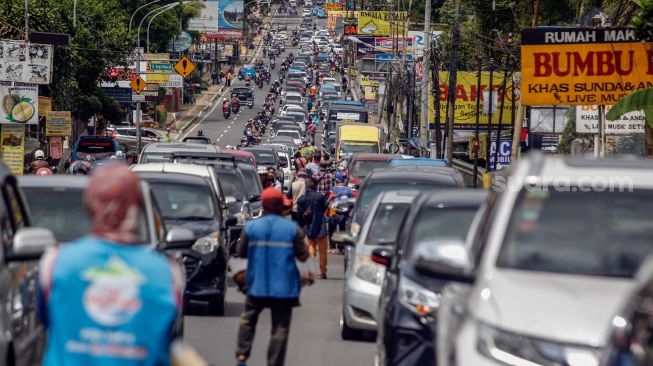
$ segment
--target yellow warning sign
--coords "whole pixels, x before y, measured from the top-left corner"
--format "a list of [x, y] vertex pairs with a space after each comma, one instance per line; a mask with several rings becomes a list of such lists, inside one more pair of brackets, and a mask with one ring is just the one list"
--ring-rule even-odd
[[194, 64], [185, 56], [184, 56], [177, 62], [175, 66], [175, 70], [184, 78], [191, 74], [195, 69], [196, 68]]
[[147, 87], [147, 83], [139, 76], [138, 75], [130, 82], [130, 86], [134, 92], [139, 93], [140, 93]]

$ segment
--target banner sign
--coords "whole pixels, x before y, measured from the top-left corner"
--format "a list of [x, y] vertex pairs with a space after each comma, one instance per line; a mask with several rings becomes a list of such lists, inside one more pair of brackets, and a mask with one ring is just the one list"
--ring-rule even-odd
[[207, 36], [217, 35], [219, 37], [238, 38], [242, 38], [243, 34], [244, 18], [244, 6], [242, 0], [223, 0], [219, 2], [219, 20], [218, 31], [207, 33]]
[[35, 84], [29, 84], [15, 83], [13, 89], [10, 82], [0, 82], [0, 100], [2, 112], [0, 115], [0, 123], [5, 124], [38, 124], [38, 86]]
[[49, 156], [53, 159], [57, 160], [62, 158], [63, 156], [63, 137], [59, 136], [52, 136], [50, 137], [49, 138]]
[[512, 140], [510, 139], [500, 139], [499, 143], [498, 154], [497, 151], [497, 144], [495, 139], [493, 138], [490, 145], [490, 158], [489, 160], [490, 170], [500, 170], [510, 164], [511, 160]]
[[72, 119], [70, 111], [51, 111], [47, 113], [46, 124], [46, 136], [72, 136]]
[[363, 35], [381, 35], [390, 36], [394, 34], [404, 34], [404, 29], [403, 25], [408, 16], [407, 12], [375, 11], [370, 11], [360, 10], [358, 16], [358, 34]]
[[[615, 121], [606, 120], [604, 126], [605, 134], [610, 135], [625, 134], [644, 133], [646, 120], [643, 111], [636, 111], [627, 113], [621, 116]], [[599, 124], [599, 113], [598, 106], [593, 105], [591, 106], [576, 106], [576, 131], [579, 133], [599, 133], [598, 122]], [[608, 105], [604, 107], [606, 113], [613, 107]]]
[[141, 61], [169, 61], [170, 59], [170, 54], [166, 53], [143, 53], [141, 56]]
[[376, 37], [374, 45], [376, 51], [386, 53], [391, 53], [393, 50], [393, 46], [396, 41], [396, 50], [399, 51], [412, 52], [413, 44], [413, 37], [395, 37], [397, 38], [389, 37]]
[[132, 99], [132, 89], [128, 87], [129, 88], [115, 87], [102, 87], [102, 91], [103, 90], [107, 96], [115, 100], [116, 102], [124, 104], [127, 103], [131, 103]]
[[341, 10], [342, 8], [342, 4], [337, 0], [327, 0], [325, 4], [325, 10], [328, 11], [334, 11]]
[[191, 53], [191, 61], [194, 63], [211, 63], [211, 53], [207, 51], [206, 52], [196, 51]]
[[2, 158], [13, 175], [23, 175], [24, 169], [24, 148], [25, 126], [21, 124], [2, 124], [0, 135]]
[[51, 83], [53, 52], [54, 46], [50, 45], [31, 43], [26, 43], [22, 41], [8, 40], [0, 40], [0, 81], [11, 81], [27, 83], [46, 84]]
[[39, 95], [38, 100], [38, 113], [39, 117], [45, 117], [49, 111], [52, 111], [52, 98], [48, 97], [40, 97]]
[[199, 17], [189, 19], [187, 29], [191, 31], [206, 32], [213, 32], [219, 30], [219, 2], [216, 0], [209, 0], [203, 2], [203, 6]]
[[[483, 103], [483, 92], [489, 92], [489, 72], [481, 72], [481, 89], [477, 91], [477, 76], [475, 72], [458, 72], [455, 94], [455, 106], [454, 129], [475, 129], [477, 98], [481, 98], [480, 109], [479, 113], [482, 113]], [[503, 84], [503, 77], [495, 72], [492, 83], [493, 97], [493, 103], [496, 102], [496, 108], [493, 104], [492, 125], [499, 125], [499, 116], [502, 115], [501, 124], [510, 125], [511, 121], [512, 93], [513, 84], [516, 84], [515, 99], [515, 108], [517, 108], [519, 97], [519, 80], [508, 80], [505, 93], [499, 91]], [[441, 124], [445, 124], [447, 113], [447, 103], [449, 96], [449, 87], [447, 81], [449, 78], [448, 72], [443, 71], [439, 73], [440, 86], [440, 120]], [[485, 114], [481, 114], [479, 120], [480, 128], [487, 128], [489, 119], [489, 115]], [[433, 94], [429, 96], [429, 107], [431, 111], [434, 105]], [[435, 125], [435, 119], [434, 114], [429, 115], [431, 125]], [[501, 102], [505, 95], [505, 100], [503, 108], [503, 113], [501, 114]]]
[[191, 45], [193, 40], [192, 36], [188, 33], [184, 31], [180, 31], [174, 38], [172, 43], [170, 44], [169, 51], [172, 52], [181, 52], [185, 51], [189, 49]]
[[633, 31], [625, 28], [547, 28], [522, 30], [521, 60], [522, 64], [522, 92], [524, 105], [612, 105], [623, 96], [637, 90], [653, 87], [653, 43], [645, 43], [637, 40]]

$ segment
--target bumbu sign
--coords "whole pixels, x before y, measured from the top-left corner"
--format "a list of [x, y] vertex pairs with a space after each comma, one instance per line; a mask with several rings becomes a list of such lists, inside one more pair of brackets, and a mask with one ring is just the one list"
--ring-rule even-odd
[[653, 87], [653, 43], [638, 42], [632, 30], [620, 28], [547, 28], [545, 29], [530, 29], [522, 31], [521, 57], [522, 61], [522, 104], [529, 105], [611, 105], [624, 96], [636, 90]]

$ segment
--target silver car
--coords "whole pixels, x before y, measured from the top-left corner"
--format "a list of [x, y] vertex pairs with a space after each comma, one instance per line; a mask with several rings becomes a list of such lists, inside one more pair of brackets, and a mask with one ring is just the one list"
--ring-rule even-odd
[[371, 206], [370, 213], [354, 243], [346, 234], [334, 235], [334, 242], [340, 238], [340, 242], [348, 245], [345, 252], [346, 267], [342, 314], [340, 323], [341, 329], [341, 335], [343, 339], [356, 339], [362, 337], [362, 331], [377, 331], [377, 313], [383, 278], [385, 277], [385, 266], [373, 262], [371, 258], [372, 252], [376, 249], [394, 246], [404, 217], [409, 208], [412, 201], [419, 192], [406, 190], [407, 191], [388, 191], [379, 195]]
[[[119, 144], [122, 151], [125, 152], [137, 150], [137, 127], [117, 127], [108, 129], [108, 131], [116, 140]], [[141, 151], [146, 144], [162, 141], [164, 136], [162, 132], [155, 129], [147, 128], [142, 127], [141, 130]]]

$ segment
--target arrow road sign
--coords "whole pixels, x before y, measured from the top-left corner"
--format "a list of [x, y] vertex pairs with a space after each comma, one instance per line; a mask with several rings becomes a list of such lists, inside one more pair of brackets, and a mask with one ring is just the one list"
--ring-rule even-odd
[[140, 76], [136, 76], [129, 84], [133, 91], [137, 93], [140, 93], [146, 88], [147, 84]]
[[195, 66], [186, 56], [183, 57], [177, 62], [175, 66], [175, 70], [184, 78], [191, 74], [196, 67]]

